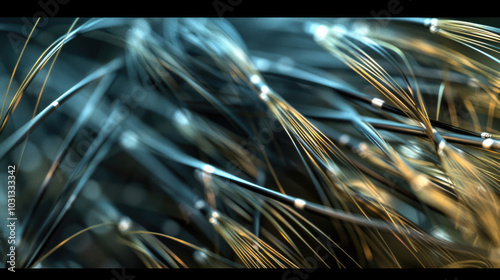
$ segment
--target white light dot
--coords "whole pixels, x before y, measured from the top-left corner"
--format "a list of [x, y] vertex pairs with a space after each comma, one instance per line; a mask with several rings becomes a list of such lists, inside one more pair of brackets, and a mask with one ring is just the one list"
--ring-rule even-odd
[[30, 172], [34, 172], [42, 163], [42, 154], [39, 149], [37, 145], [30, 141], [28, 141], [24, 147], [24, 152], [23, 150], [23, 146], [19, 145], [14, 151], [12, 155], [12, 161], [17, 163], [21, 157], [22, 152], [22, 159], [20, 165], [23, 171]]
[[426, 18], [424, 21], [424, 26], [427, 26], [434, 25], [434, 26], [438, 24], [438, 19], [436, 18]]
[[446, 145], [445, 141], [441, 141], [439, 144], [438, 149], [438, 153], [439, 155], [443, 155], [444, 153], [444, 149]]
[[424, 175], [420, 174], [419, 174], [412, 180], [413, 186], [418, 190], [419, 190], [428, 186], [429, 182], [429, 181]]
[[266, 103], [269, 99], [269, 98], [266, 92], [261, 92], [259, 96], [261, 100], [266, 101]]
[[130, 218], [126, 217], [122, 217], [124, 218], [121, 218], [118, 224], [118, 229], [120, 232], [124, 232], [130, 229], [131, 223], [131, 222]]
[[215, 169], [213, 166], [206, 164], [202, 167], [203, 171], [204, 171], [208, 173], [212, 173], [216, 170]]
[[481, 135], [482, 138], [490, 138], [493, 136], [491, 134], [486, 132], [482, 132]]
[[212, 211], [211, 216], [211, 217], [216, 218], [218, 218], [220, 216], [218, 212], [216, 211]]
[[281, 57], [277, 62], [277, 66], [280, 71], [283, 72], [288, 72], [293, 69], [295, 62], [292, 58], [288, 57], [284, 56], [286, 57]]
[[164, 233], [168, 235], [175, 236], [177, 236], [180, 232], [180, 227], [175, 221], [171, 220], [168, 220], [163, 223], [162, 224], [161, 228], [163, 232]]
[[492, 145], [493, 145], [495, 141], [493, 139], [489, 138], [487, 139], [485, 139], [482, 143], [482, 147], [486, 149], [490, 149]]
[[259, 76], [254, 74], [255, 75], [252, 75], [250, 79], [253, 84], [256, 84], [260, 82], [261, 80]]
[[440, 29], [437, 27], [438, 23], [438, 19], [436, 18], [432, 18], [430, 21], [430, 25], [429, 29], [431, 33], [437, 33]]
[[347, 145], [345, 144], [349, 143], [350, 139], [350, 136], [346, 134], [342, 134], [339, 139], [339, 142], [344, 145]]
[[176, 122], [180, 125], [187, 125], [189, 124], [189, 120], [186, 115], [181, 110], [177, 110], [174, 115], [173, 117]]
[[336, 25], [332, 27], [332, 32], [335, 36], [340, 37], [342, 37], [346, 32], [346, 28], [342, 25]]
[[193, 253], [193, 257], [196, 262], [200, 264], [203, 264], [207, 262], [208, 258], [207, 254], [203, 251], [200, 251], [198, 250]]
[[269, 69], [271, 65], [269, 61], [267, 59], [259, 58], [255, 58], [254, 61], [255, 66], [261, 71], [265, 71]]
[[302, 199], [295, 199], [294, 203], [294, 207], [299, 209], [303, 209], [305, 207], [306, 203], [307, 202]]
[[312, 29], [314, 29], [313, 33], [314, 35], [314, 39], [318, 41], [320, 41], [324, 39], [327, 35], [329, 30], [327, 29], [329, 28], [324, 25], [317, 25], [312, 27]]
[[82, 195], [84, 195], [87, 199], [91, 200], [98, 199], [102, 194], [100, 184], [93, 180], [89, 180], [85, 186], [82, 191]]
[[[103, 212], [100, 210], [96, 208], [92, 208], [87, 211], [87, 212], [84, 217], [86, 226], [87, 225], [93, 225], [98, 224], [103, 222], [102, 215], [103, 217]], [[93, 229], [92, 232], [99, 235], [103, 235], [113, 230], [113, 227], [108, 226], [104, 226], [102, 227], [98, 227]], [[113, 219], [115, 218], [112, 207], [109, 212], [106, 214], [108, 215]]]
[[372, 105], [373, 106], [379, 108], [381, 108], [383, 106], [384, 102], [384, 101], [378, 98], [373, 98], [371, 103]]
[[55, 101], [54, 100], [51, 104], [52, 106], [56, 108], [59, 107], [59, 102]]
[[129, 130], [128, 130], [123, 133], [122, 132], [122, 136], [120, 140], [120, 144], [125, 148], [129, 149], [133, 149], [137, 147], [139, 141], [138, 140], [137, 135], [133, 132]]
[[217, 225], [218, 224], [218, 220], [215, 218], [211, 217], [209, 220], [210, 223], [214, 225]]
[[235, 48], [234, 51], [234, 55], [235, 53], [237, 57], [242, 60], [247, 60], [247, 56], [245, 52], [241, 49], [239, 48]]
[[267, 85], [263, 85], [261, 88], [261, 92], [263, 93], [267, 93], [266, 94], [270, 92], [268, 91], [270, 91], [268, 86]]
[[438, 238], [444, 240], [451, 241], [451, 239], [450, 237], [445, 231], [438, 227], [435, 227], [432, 231], [432, 235], [433, 235]]

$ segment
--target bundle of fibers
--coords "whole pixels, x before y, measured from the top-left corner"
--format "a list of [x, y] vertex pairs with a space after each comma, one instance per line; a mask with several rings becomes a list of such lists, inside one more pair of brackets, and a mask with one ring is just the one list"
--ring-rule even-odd
[[0, 116], [0, 214], [12, 227], [0, 227], [0, 249], [3, 267], [34, 268], [429, 268], [500, 267], [500, 109], [500, 81], [499, 66], [500, 29], [475, 19], [395, 18], [382, 26], [378, 18], [51, 18], [28, 27], [19, 19], [1, 19], [0, 89], [3, 101]]

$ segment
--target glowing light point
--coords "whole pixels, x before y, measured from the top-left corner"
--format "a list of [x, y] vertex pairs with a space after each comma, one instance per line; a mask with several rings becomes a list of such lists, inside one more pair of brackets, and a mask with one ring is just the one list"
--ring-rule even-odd
[[130, 229], [131, 225], [131, 221], [130, 218], [126, 217], [122, 217], [124, 218], [121, 218], [118, 224], [118, 230], [121, 232], [125, 232]]
[[438, 154], [442, 156], [444, 154], [443, 151], [446, 145], [447, 144], [443, 141], [441, 141], [438, 146]]
[[261, 92], [259, 96], [262, 100], [267, 102], [269, 99], [268, 94], [267, 96], [267, 92], [263, 92], [265, 91]]
[[494, 143], [495, 141], [493, 139], [487, 138], [489, 139], [485, 139], [482, 143], [482, 147], [486, 149], [490, 149]]
[[216, 211], [212, 211], [211, 216], [211, 217], [216, 218], [220, 217], [220, 214]]
[[213, 166], [206, 164], [202, 167], [203, 171], [204, 171], [211, 174], [212, 173], [216, 170], [215, 169]]
[[189, 123], [189, 119], [187, 117], [181, 110], [177, 110], [174, 115], [173, 117], [176, 122], [180, 125], [188, 125]]
[[56, 108], [58, 108], [60, 104], [58, 103], [60, 102], [54, 101], [50, 104], [50, 105]]
[[299, 209], [303, 209], [305, 207], [306, 203], [307, 202], [301, 199], [295, 199], [294, 203], [294, 207]]
[[361, 157], [365, 157], [366, 155], [367, 150], [368, 152], [368, 145], [365, 143], [363, 142], [358, 145], [358, 151]]
[[259, 76], [254, 74], [254, 75], [251, 76], [250, 81], [254, 84], [259, 84], [257, 83], [261, 82], [261, 80]]
[[341, 37], [346, 33], [346, 28], [342, 25], [337, 25], [333, 26], [333, 27], [331, 32], [336, 35], [334, 36]]
[[356, 24], [355, 22], [354, 30], [355, 32], [361, 35], [366, 35], [370, 32], [370, 28], [368, 24], [365, 22], [357, 22]]
[[345, 134], [342, 134], [339, 139], [339, 142], [344, 145], [348, 144], [350, 140], [350, 139], [349, 135]]
[[314, 34], [314, 38], [316, 41], [320, 41], [324, 39], [327, 35], [329, 31], [328, 29], [329, 28], [324, 25], [319, 25], [312, 27], [314, 29], [313, 34]]
[[436, 26], [438, 23], [438, 19], [436, 18], [428, 18], [424, 20], [424, 26]]
[[412, 181], [413, 184], [416, 189], [420, 189], [424, 188], [429, 185], [429, 180], [423, 175], [420, 174], [416, 176]]
[[197, 200], [195, 203], [195, 208], [198, 209], [202, 209], [206, 204], [203, 200]]
[[124, 147], [128, 149], [132, 149], [136, 148], [139, 142], [137, 135], [133, 132], [128, 130], [123, 133], [121, 138], [120, 139], [120, 144]]
[[431, 25], [436, 26], [437, 26], [438, 22], [438, 19], [436, 18], [432, 18], [430, 22]]
[[197, 262], [201, 264], [205, 263], [207, 261], [208, 257], [206, 253], [202, 251], [196, 251], [195, 253], [194, 251], [193, 257], [195, 260]]
[[437, 26], [432, 25], [429, 29], [431, 33], [436, 33], [440, 31], [440, 30]]

